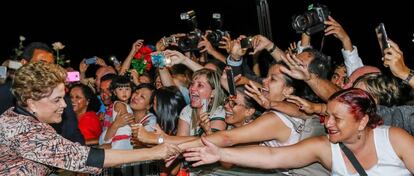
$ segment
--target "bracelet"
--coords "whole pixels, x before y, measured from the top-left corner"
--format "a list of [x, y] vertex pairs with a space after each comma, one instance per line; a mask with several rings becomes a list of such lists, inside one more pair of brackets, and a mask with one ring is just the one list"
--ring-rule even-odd
[[273, 53], [274, 51], [277, 47], [273, 42], [273, 46], [269, 51], [268, 49], [269, 54]]
[[403, 80], [403, 84], [404, 83], [408, 85], [410, 81], [413, 77], [414, 75], [414, 71], [412, 70], [410, 70], [409, 75]]
[[157, 143], [159, 144], [163, 144], [164, 142], [164, 138], [162, 134], [159, 134], [158, 136]]

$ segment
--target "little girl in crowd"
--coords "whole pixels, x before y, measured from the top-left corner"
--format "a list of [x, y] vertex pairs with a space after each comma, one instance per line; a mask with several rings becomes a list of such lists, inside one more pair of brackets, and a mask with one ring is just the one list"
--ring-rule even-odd
[[[132, 115], [133, 112], [129, 105], [129, 101], [132, 93], [132, 83], [129, 78], [125, 76], [117, 76], [112, 82], [110, 88], [112, 94], [113, 106], [113, 110], [112, 115], [113, 121], [110, 127], [100, 135], [104, 138], [104, 143], [108, 144], [110, 143], [113, 149], [133, 149], [133, 148], [130, 142], [131, 133], [131, 129], [129, 125], [133, 123], [134, 119]], [[126, 114], [129, 113], [130, 115]]]

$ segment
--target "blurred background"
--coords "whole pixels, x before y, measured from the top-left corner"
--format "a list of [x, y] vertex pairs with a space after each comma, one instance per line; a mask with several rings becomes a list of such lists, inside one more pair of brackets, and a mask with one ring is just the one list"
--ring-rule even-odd
[[[169, 1], [151, 0], [153, 1], [119, 2], [102, 1], [96, 2], [80, 3], [59, 1], [51, 2], [24, 2], [14, 1], [0, 4], [0, 20], [2, 24], [0, 35], [0, 60], [5, 60], [15, 53], [13, 49], [19, 46], [19, 36], [24, 36], [26, 39], [23, 44], [27, 44], [33, 41], [40, 41], [50, 44], [59, 41], [66, 46], [60, 53], [71, 59], [72, 66], [76, 67], [81, 59], [97, 55], [105, 59], [114, 54], [118, 59], [123, 60], [128, 54], [133, 43], [138, 39], [144, 39], [146, 44], [153, 44], [162, 37], [177, 33], [185, 33], [192, 30], [187, 23], [180, 20], [180, 13], [191, 10], [195, 11], [200, 30], [204, 30], [210, 27], [212, 13], [221, 13], [223, 21], [222, 29], [230, 31], [234, 38], [241, 34], [252, 35], [259, 33], [256, 4], [256, 0], [246, 0], [242, 1], [230, 0], [179, 0]], [[282, 2], [268, 0], [273, 36], [272, 40], [283, 49], [287, 48], [290, 42], [299, 40], [301, 36], [292, 29], [291, 23], [293, 15], [305, 12], [308, 5], [312, 3], [319, 3], [327, 5], [333, 17], [341, 24], [351, 37], [353, 44], [357, 46], [360, 54], [366, 64], [381, 66], [381, 54], [375, 34], [374, 29], [380, 22], [384, 23], [390, 39], [396, 41], [402, 49], [406, 57], [406, 63], [412, 67], [414, 22], [412, 18], [410, 2], [399, 0], [385, 3], [375, 2], [363, 2], [372, 4], [363, 6], [362, 2], [353, 0], [343, 1], [314, 1], [292, 0]], [[341, 43], [334, 36], [326, 37], [324, 52], [334, 57], [341, 57]], [[314, 46], [319, 49], [321, 34], [314, 34], [313, 38]]]

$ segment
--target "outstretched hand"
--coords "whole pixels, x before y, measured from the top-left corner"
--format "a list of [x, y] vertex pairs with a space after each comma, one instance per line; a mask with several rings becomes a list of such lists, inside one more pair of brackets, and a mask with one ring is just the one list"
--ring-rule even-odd
[[262, 91], [269, 91], [264, 89], [260, 89], [251, 81], [248, 82], [250, 83], [245, 85], [246, 90], [243, 92], [247, 95], [252, 98], [260, 105], [264, 108], [266, 109], [270, 109], [270, 103], [269, 99], [266, 98], [262, 93]]
[[154, 154], [156, 159], [165, 160], [170, 159], [179, 155], [180, 155], [181, 151], [181, 149], [176, 145], [174, 144], [164, 143], [159, 145], [158, 145], [151, 148], [153, 151], [154, 149]]
[[187, 149], [183, 156], [185, 157], [186, 161], [196, 161], [192, 166], [194, 167], [202, 165], [209, 164], [216, 162], [220, 160], [220, 148], [206, 139], [205, 137], [201, 137], [201, 139], [202, 143], [206, 146], [202, 147], [199, 147]]
[[289, 68], [282, 66], [280, 70], [281, 70], [281, 72], [286, 74], [292, 77], [293, 78], [306, 81], [311, 79], [311, 74], [308, 69], [308, 66], [301, 60], [294, 55], [287, 54], [286, 57], [287, 58], [282, 58], [283, 62], [287, 63], [286, 64]]

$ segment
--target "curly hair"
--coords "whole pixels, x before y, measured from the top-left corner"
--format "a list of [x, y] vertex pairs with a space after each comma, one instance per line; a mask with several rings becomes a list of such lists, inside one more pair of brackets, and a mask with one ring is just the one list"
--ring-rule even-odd
[[66, 72], [63, 68], [58, 65], [45, 63], [41, 62], [35, 63], [29, 63], [23, 66], [15, 73], [15, 77], [12, 86], [12, 92], [16, 99], [18, 105], [25, 107], [27, 106], [27, 100], [32, 99], [36, 101], [48, 96], [52, 93], [53, 89], [57, 87], [60, 83], [65, 83], [66, 77]]

